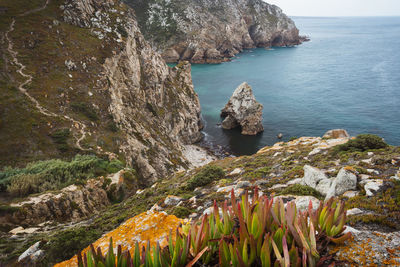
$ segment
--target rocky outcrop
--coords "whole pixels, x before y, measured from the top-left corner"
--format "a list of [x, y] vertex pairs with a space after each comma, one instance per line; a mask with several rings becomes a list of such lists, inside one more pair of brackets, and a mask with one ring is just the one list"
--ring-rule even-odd
[[348, 138], [350, 138], [350, 136], [346, 130], [342, 129], [334, 129], [326, 132], [323, 136], [323, 138], [330, 139]]
[[[172, 215], [168, 215], [163, 212], [148, 211], [131, 218], [125, 222], [116, 229], [104, 235], [92, 245], [97, 249], [99, 247], [104, 254], [108, 251], [110, 238], [113, 239], [114, 244], [121, 244], [123, 251], [128, 249], [132, 256], [134, 255], [135, 243], [137, 242], [141, 247], [146, 246], [147, 241], [149, 241], [151, 247], [156, 246], [158, 242], [161, 248], [167, 246], [168, 242], [168, 237], [171, 231], [175, 231], [184, 221]], [[55, 265], [55, 267], [72, 266], [78, 266], [76, 255], [73, 258]], [[90, 247], [88, 247], [82, 251], [82, 254], [90, 250]]]
[[230, 99], [226, 105], [221, 111], [221, 117], [225, 118], [222, 123], [222, 127], [225, 129], [232, 129], [240, 126], [242, 131], [241, 133], [244, 135], [255, 135], [263, 131], [262, 118], [262, 113], [263, 105], [257, 102], [253, 94], [252, 89], [245, 81], [234, 92]]
[[60, 222], [73, 221], [78, 221], [97, 213], [103, 208], [109, 205], [110, 203], [108, 199], [106, 190], [102, 188], [103, 183], [103, 179], [98, 180], [92, 179], [93, 180], [88, 180], [85, 186], [80, 186], [72, 185], [54, 193], [47, 193], [40, 195], [31, 197], [28, 199], [21, 202], [10, 204], [13, 208], [20, 208], [8, 219], [8, 223], [19, 225], [36, 225], [48, 221], [56, 221]]
[[146, 37], [158, 51], [162, 52], [164, 59], [169, 62], [176, 62], [180, 60], [189, 60], [194, 63], [216, 63], [225, 61], [244, 49], [257, 47], [290, 46], [301, 44], [303, 38], [299, 36], [299, 32], [292, 20], [285, 15], [279, 7], [267, 3], [261, 0], [220, 0], [216, 1], [200, 0], [129, 0], [126, 2], [135, 9], [142, 31]]

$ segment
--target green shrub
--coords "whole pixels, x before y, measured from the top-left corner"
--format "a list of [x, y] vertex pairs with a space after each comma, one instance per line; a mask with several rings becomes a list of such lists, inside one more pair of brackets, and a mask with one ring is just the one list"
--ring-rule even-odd
[[171, 214], [172, 214], [179, 218], [188, 218], [191, 213], [192, 215], [193, 211], [185, 207], [179, 206], [175, 206], [177, 207], [174, 207]]
[[47, 257], [53, 260], [57, 261], [61, 261], [65, 259], [73, 256], [78, 253], [80, 249], [87, 246], [94, 240], [98, 239], [102, 234], [100, 230], [94, 229], [87, 229], [87, 227], [77, 227], [63, 231], [56, 236], [50, 239], [45, 248], [46, 250]]
[[100, 120], [97, 114], [93, 108], [89, 106], [85, 103], [81, 102], [75, 102], [70, 104], [73, 111], [80, 113], [81, 113], [91, 120], [94, 121]]
[[293, 141], [299, 138], [296, 136], [294, 136], [290, 138], [289, 141]]
[[279, 195], [289, 195], [308, 196], [313, 196], [320, 199], [323, 199], [323, 197], [318, 191], [311, 187], [304, 185], [296, 184], [294, 185], [293, 185], [283, 189], [280, 193], [279, 191]]
[[57, 130], [51, 134], [50, 135], [53, 140], [56, 144], [59, 151], [60, 150], [61, 152], [65, 152], [69, 150], [69, 145], [68, 147], [67, 141], [70, 136], [70, 130], [66, 128], [67, 129], [61, 129]]
[[187, 189], [192, 190], [198, 187], [206, 185], [212, 182], [213, 181], [218, 180], [224, 178], [225, 174], [224, 170], [220, 167], [212, 165], [209, 165], [205, 167], [197, 174], [187, 182]]
[[8, 190], [12, 195], [22, 197], [34, 193], [38, 193], [50, 190], [57, 190], [74, 183], [81, 183], [90, 178], [94, 178], [103, 175], [119, 171], [123, 166], [121, 162], [117, 160], [109, 162], [95, 156], [89, 155], [77, 155], [74, 159], [69, 162], [61, 160], [53, 160], [41, 161], [28, 164], [24, 169], [12, 169], [8, 168], [0, 172], [0, 190], [3, 191]]
[[107, 127], [110, 131], [115, 133], [119, 131], [119, 129], [115, 122], [114, 121], [110, 122], [107, 126]]
[[369, 134], [362, 134], [360, 135], [359, 135], [354, 139], [349, 140], [347, 143], [340, 145], [334, 147], [334, 151], [335, 153], [344, 152], [361, 152], [366, 151], [372, 149], [378, 149], [385, 148], [389, 145], [380, 137], [375, 135]]

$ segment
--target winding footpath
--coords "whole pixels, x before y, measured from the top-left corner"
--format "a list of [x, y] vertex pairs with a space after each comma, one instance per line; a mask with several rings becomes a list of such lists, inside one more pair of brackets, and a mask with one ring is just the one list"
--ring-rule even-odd
[[[24, 71], [27, 67], [20, 62], [19, 62], [17, 57], [18, 53], [13, 48], [13, 43], [9, 35], [14, 30], [15, 24], [15, 18], [13, 18], [8, 31], [4, 34], [8, 44], [7, 50], [11, 56], [13, 63], [18, 67], [17, 72], [26, 80], [19, 84], [18, 89], [22, 93], [32, 101], [40, 113], [46, 116], [53, 117], [60, 117], [72, 123], [73, 127], [79, 131], [79, 134], [74, 133], [74, 137], [76, 140], [75, 145], [81, 150], [91, 150], [89, 149], [84, 149], [80, 144], [82, 140], [84, 140], [87, 134], [85, 124], [70, 117], [66, 115], [60, 115], [50, 111], [44, 107], [26, 90], [25, 86], [32, 82], [33, 77], [29, 74], [26, 74]], [[19, 17], [23, 17], [33, 13], [38, 12], [45, 9], [51, 0], [46, 0], [44, 6], [34, 9], [27, 11], [17, 16]]]

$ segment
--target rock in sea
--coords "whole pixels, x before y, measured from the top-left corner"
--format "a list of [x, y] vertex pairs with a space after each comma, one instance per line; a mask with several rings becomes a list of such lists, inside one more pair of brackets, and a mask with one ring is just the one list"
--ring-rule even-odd
[[240, 126], [242, 130], [241, 133], [244, 135], [255, 135], [263, 131], [262, 118], [262, 113], [263, 105], [256, 101], [255, 97], [250, 86], [245, 82], [244, 82], [235, 90], [229, 101], [226, 105], [221, 111], [221, 117], [225, 118], [221, 125], [225, 129], [232, 129]]

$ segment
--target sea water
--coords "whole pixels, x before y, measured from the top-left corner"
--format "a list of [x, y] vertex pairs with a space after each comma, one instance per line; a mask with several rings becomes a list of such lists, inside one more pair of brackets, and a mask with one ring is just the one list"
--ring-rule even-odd
[[[251, 49], [239, 54], [230, 62], [208, 65], [192, 65], [192, 74], [195, 90], [199, 95], [207, 140], [230, 149], [236, 155], [252, 154], [262, 147], [278, 142], [277, 135], [282, 132], [284, 141], [296, 136], [322, 136], [328, 129], [345, 128], [352, 135], [363, 133], [377, 134], [393, 145], [400, 145], [400, 17], [329, 18], [317, 18], [295, 17], [294, 20], [302, 35], [308, 35], [312, 40], [294, 48]], [[242, 136], [239, 130], [225, 130], [220, 127], [220, 111], [228, 101], [234, 90], [245, 80], [251, 85], [256, 98], [264, 106], [263, 113], [264, 132], [256, 136]]]

